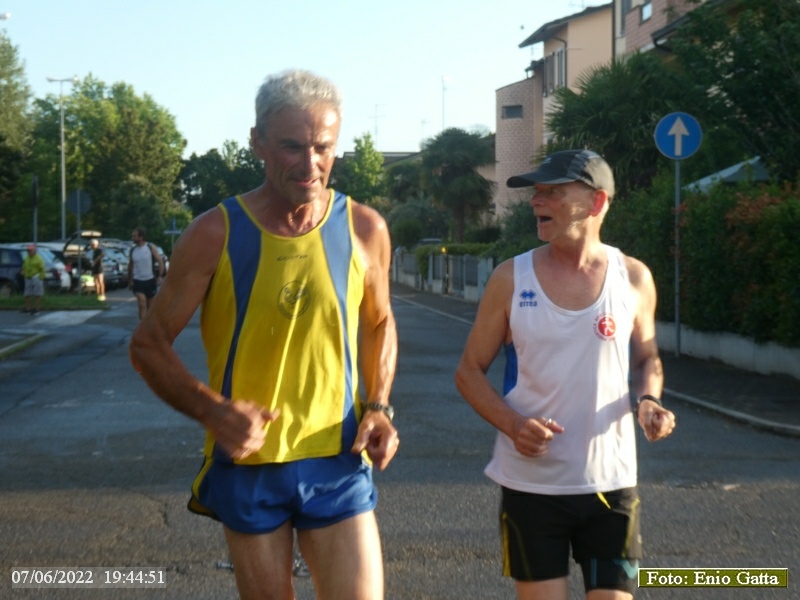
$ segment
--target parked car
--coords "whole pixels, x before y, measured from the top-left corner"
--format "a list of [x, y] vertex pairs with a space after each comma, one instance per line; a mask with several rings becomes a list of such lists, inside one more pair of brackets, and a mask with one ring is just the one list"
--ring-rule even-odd
[[120, 240], [109, 240], [101, 237], [102, 232], [94, 230], [81, 230], [65, 240], [57, 240], [46, 243], [49, 248], [60, 247], [60, 251], [64, 261], [68, 264], [75, 281], [73, 287], [77, 288], [77, 274], [79, 269], [81, 274], [81, 290], [90, 291], [95, 289], [93, 277], [87, 277], [91, 272], [90, 250], [89, 245], [92, 239], [98, 239], [106, 252], [103, 262], [104, 277], [107, 289], [114, 289], [127, 286], [127, 264], [123, 266], [117, 256], [112, 256], [105, 243], [114, 242], [124, 243]]
[[104, 246], [107, 258], [116, 262], [118, 266], [119, 278], [119, 287], [124, 287], [128, 285], [128, 275], [129, 253], [127, 250], [120, 249], [110, 246]]
[[[48, 248], [40, 247], [37, 242], [37, 253], [41, 255], [45, 261], [46, 268], [53, 269], [58, 272], [60, 286], [57, 291], [64, 292], [69, 292], [71, 285], [71, 275], [69, 270], [61, 258], [54, 252]], [[25, 251], [30, 242], [22, 244], [18, 244], [20, 248]], [[55, 285], [52, 287], [55, 289]]]
[[63, 250], [64, 246], [62, 242], [39, 242], [36, 247], [48, 249], [63, 265], [70, 278], [70, 290], [77, 288], [77, 272], [73, 270], [74, 263], [66, 258]]
[[165, 276], [169, 269], [169, 259], [168, 257], [164, 251], [160, 246], [154, 244], [154, 245], [156, 249], [159, 253], [164, 263], [164, 275], [165, 273]]
[[[21, 272], [22, 264], [27, 252], [26, 248], [28, 244], [24, 243], [0, 244], [0, 297], [7, 297], [16, 293], [22, 293], [24, 289], [24, 278]], [[46, 290], [58, 292], [68, 290], [70, 286], [70, 278], [64, 265], [47, 248], [37, 247], [37, 253], [42, 256], [45, 264], [46, 272], [44, 283]]]
[[105, 248], [106, 254], [103, 260], [103, 266], [104, 278], [107, 289], [117, 289], [127, 284], [127, 264], [124, 271], [118, 260], [109, 255], [108, 250]]

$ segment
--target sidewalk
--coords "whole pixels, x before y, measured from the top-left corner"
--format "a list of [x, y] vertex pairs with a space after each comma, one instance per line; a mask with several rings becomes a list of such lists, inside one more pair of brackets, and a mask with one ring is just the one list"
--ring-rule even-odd
[[[757, 427], [783, 434], [800, 437], [800, 381], [787, 376], [768, 376], [737, 369], [718, 362], [698, 359], [685, 355], [678, 356], [665, 352], [661, 354], [665, 373], [665, 400], [675, 399], [696, 405]], [[35, 317], [16, 311], [0, 311], [0, 361], [49, 335], [57, 335], [57, 331], [37, 325], [37, 319], [49, 314], [45, 312]], [[477, 304], [450, 297], [427, 293], [402, 285], [392, 283], [392, 297], [394, 301], [411, 303], [471, 325], [477, 311]]]
[[[673, 353], [661, 352], [665, 375], [665, 386], [664, 395], [667, 406], [671, 400], [678, 400], [693, 404], [754, 426], [787, 435], [800, 437], [800, 381], [787, 376], [772, 375], [768, 376], [737, 369], [716, 361], [702, 360], [685, 355], [677, 356]], [[455, 298], [422, 292], [400, 284], [392, 283], [392, 296], [395, 301], [407, 302], [423, 306], [440, 314], [472, 324], [477, 308], [476, 304]]]

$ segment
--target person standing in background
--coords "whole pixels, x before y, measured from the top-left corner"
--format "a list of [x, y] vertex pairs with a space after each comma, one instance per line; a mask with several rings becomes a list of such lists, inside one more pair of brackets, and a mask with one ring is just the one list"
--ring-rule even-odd
[[41, 300], [44, 293], [44, 279], [46, 275], [46, 267], [43, 259], [37, 252], [36, 245], [32, 244], [26, 247], [27, 254], [24, 258], [21, 270], [25, 281], [24, 286], [24, 301], [25, 307], [23, 312], [35, 315], [41, 310]]
[[103, 261], [105, 257], [105, 252], [97, 239], [92, 239], [90, 243], [90, 247], [92, 254], [90, 259], [91, 263], [91, 272], [94, 280], [96, 296], [99, 301], [106, 301], [105, 290], [105, 286], [103, 266]]
[[139, 319], [141, 320], [149, 309], [165, 274], [165, 265], [163, 259], [157, 249], [151, 244], [146, 241], [146, 233], [144, 227], [136, 227], [132, 233], [132, 240], [135, 246], [131, 249], [128, 267], [128, 285], [136, 297], [138, 304]]

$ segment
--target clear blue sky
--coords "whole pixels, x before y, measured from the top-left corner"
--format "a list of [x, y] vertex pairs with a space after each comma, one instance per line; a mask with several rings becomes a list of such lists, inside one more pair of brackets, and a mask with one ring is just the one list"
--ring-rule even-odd
[[27, 80], [37, 98], [59, 93], [59, 83], [47, 83], [47, 78], [86, 77], [89, 73], [109, 85], [120, 80], [133, 86], [138, 95], [148, 94], [175, 117], [178, 128], [188, 142], [187, 153], [204, 153], [230, 139], [245, 145], [252, 125], [254, 94], [266, 75], [293, 67], [309, 69], [334, 81], [344, 94], [344, 117], [337, 153], [353, 149], [353, 138], [370, 132], [379, 151], [416, 151], [421, 140], [437, 134], [444, 126], [470, 129], [476, 125], [495, 131], [495, 90], [524, 78], [531, 58], [541, 58], [541, 46], [521, 49], [518, 45], [543, 24], [609, 1], [575, 0], [407, 0], [398, 3], [379, 0], [287, 0], [232, 0], [212, 2], [204, 0], [0, 0], [0, 13], [11, 13], [10, 20], [0, 21], [25, 64]]

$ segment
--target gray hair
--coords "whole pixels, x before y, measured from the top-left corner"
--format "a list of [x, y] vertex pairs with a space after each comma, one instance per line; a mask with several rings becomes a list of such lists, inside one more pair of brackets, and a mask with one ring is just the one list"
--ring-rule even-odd
[[274, 114], [283, 108], [288, 107], [307, 109], [316, 104], [326, 104], [332, 108], [340, 119], [342, 115], [341, 106], [342, 102], [341, 93], [333, 83], [308, 71], [294, 69], [268, 76], [259, 89], [255, 100], [256, 120], [256, 130], [259, 136], [263, 135], [268, 121]]

